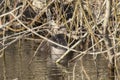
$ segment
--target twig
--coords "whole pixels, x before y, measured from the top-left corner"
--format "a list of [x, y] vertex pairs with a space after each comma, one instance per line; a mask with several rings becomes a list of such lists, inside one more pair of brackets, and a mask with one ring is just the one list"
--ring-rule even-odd
[[61, 45], [45, 37], [41, 35], [40, 35], [28, 27], [24, 24], [12, 13], [10, 14], [12, 14], [14, 18], [16, 18], [19, 23], [24, 27], [27, 29], [29, 30], [27, 31], [29, 31], [41, 38], [49, 42], [54, 44], [63, 48], [68, 49], [75, 52], [79, 53], [80, 52], [74, 49], [72, 49], [68, 47]]
[[82, 41], [80, 40], [78, 41], [69, 49], [56, 61], [56, 63], [58, 63], [68, 54], [70, 53], [68, 52], [72, 51], [70, 49], [72, 49], [78, 45], [78, 44]]

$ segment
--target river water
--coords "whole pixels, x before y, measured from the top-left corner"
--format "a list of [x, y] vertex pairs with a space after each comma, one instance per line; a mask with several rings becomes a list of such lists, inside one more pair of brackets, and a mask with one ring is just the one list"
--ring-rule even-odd
[[108, 61], [105, 59], [105, 55], [98, 55], [96, 60], [93, 59], [93, 55], [85, 55], [83, 58], [83, 59], [73, 62], [71, 62], [67, 68], [60, 65], [57, 65], [53, 63], [51, 63], [49, 56], [50, 56], [50, 52], [49, 47], [48, 48], [45, 41], [38, 50], [36, 54], [35, 53], [36, 50], [39, 45], [39, 42], [32, 41], [26, 40], [21, 40], [17, 42], [16, 42], [5, 49], [5, 58], [0, 58], [0, 80], [108, 80], [108, 72], [109, 74], [108, 68], [108, 64], [107, 66]]

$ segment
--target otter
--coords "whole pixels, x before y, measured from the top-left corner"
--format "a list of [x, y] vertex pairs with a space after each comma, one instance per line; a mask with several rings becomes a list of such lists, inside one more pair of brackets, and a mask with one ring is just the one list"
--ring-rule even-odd
[[[50, 43], [51, 54], [51, 58], [54, 63], [57, 59], [58, 59], [65, 53], [67, 49], [64, 48], [54, 44]], [[51, 40], [61, 45], [66, 46], [67, 46], [67, 42], [65, 38], [65, 35], [63, 34], [56, 34], [50, 38]], [[71, 53], [69, 53], [69, 54], [65, 56], [63, 60], [61, 60], [60, 64], [65, 65], [67, 65], [69, 60], [71, 59], [73, 54]]]
[[[66, 51], [67, 49], [64, 48], [59, 46], [52, 43], [49, 43], [50, 49], [51, 50], [50, 55], [50, 62], [47, 64], [49, 65], [48, 68], [48, 72], [49, 76], [48, 74], [48, 80], [66, 80], [63, 78], [65, 78], [63, 74], [62, 75], [63, 71], [62, 73], [62, 68], [67, 68], [68, 67], [68, 63], [70, 59], [72, 56], [71, 54], [66, 55], [64, 58], [64, 59], [61, 60], [59, 64], [63, 66], [61, 67], [56, 64], [56, 60], [60, 58]], [[50, 39], [51, 40], [61, 45], [66, 46], [67, 46], [67, 42], [65, 38], [65, 35], [63, 34], [54, 34], [56, 35], [52, 35]]]

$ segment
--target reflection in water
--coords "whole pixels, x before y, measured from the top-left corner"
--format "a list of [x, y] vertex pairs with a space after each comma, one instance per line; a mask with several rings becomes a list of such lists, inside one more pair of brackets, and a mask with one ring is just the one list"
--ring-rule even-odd
[[54, 63], [51, 63], [48, 67], [48, 80], [64, 80], [64, 76], [62, 70], [59, 66]]

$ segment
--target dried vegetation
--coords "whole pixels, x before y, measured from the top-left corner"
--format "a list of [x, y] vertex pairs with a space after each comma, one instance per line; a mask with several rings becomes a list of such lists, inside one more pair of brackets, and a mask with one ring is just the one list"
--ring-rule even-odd
[[[109, 75], [113, 75], [119, 78], [119, 70], [118, 72], [116, 68], [119, 66], [115, 65], [115, 64], [119, 58], [120, 54], [120, 1], [118, 0], [32, 0], [0, 0], [0, 51], [1, 52], [0, 57], [4, 57], [4, 49], [5, 49], [12, 44], [20, 39], [25, 39], [38, 41], [39, 40], [44, 40], [60, 46], [68, 49], [64, 55], [58, 60], [56, 61], [59, 62], [69, 51], [73, 51], [77, 53], [78, 53], [72, 60], [72, 61], [81, 59], [84, 55], [88, 54], [92, 55], [96, 55], [96, 56], [100, 54], [104, 55], [108, 60], [111, 72], [113, 72], [113, 73]], [[62, 45], [56, 43], [50, 40], [49, 41], [49, 37], [57, 32], [59, 32], [58, 30], [63, 26], [66, 28], [65, 35], [68, 36], [68, 46], [62, 46]], [[78, 47], [79, 49], [78, 50], [74, 47]], [[74, 44], [70, 47], [68, 47], [72, 44]], [[75, 41], [75, 44], [72, 43]]]

